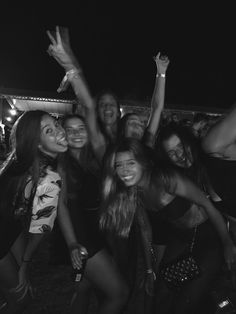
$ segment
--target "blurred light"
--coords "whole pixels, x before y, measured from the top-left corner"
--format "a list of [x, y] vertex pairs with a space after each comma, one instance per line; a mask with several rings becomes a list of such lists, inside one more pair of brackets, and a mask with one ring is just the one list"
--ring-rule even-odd
[[12, 118], [10, 117], [6, 117], [6, 120], [10, 122], [12, 121]]
[[120, 108], [121, 117], [122, 117], [124, 113], [124, 109], [122, 108]]
[[11, 115], [15, 116], [16, 114], [17, 116], [17, 111], [14, 109], [10, 109], [9, 111]]
[[13, 99], [12, 101], [15, 106], [16, 103], [16, 99]]

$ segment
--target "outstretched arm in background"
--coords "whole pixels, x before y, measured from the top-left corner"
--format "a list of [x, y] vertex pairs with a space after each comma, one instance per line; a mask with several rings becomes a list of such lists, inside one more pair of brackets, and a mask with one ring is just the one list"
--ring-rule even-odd
[[207, 135], [203, 138], [202, 142], [202, 146], [205, 152], [215, 156], [223, 159], [236, 160], [236, 105], [224, 118], [219, 121], [208, 131]]
[[85, 111], [85, 117], [87, 126], [90, 138], [89, 138], [97, 157], [101, 160], [105, 152], [105, 140], [98, 126], [96, 113], [95, 104], [88, 87], [81, 68], [71, 48], [70, 43], [68, 29], [66, 28], [59, 28], [57, 25], [55, 35], [53, 37], [53, 33], [49, 31], [47, 33], [52, 43], [49, 45], [48, 52], [65, 70], [66, 74], [58, 91], [63, 91], [68, 82], [71, 84], [75, 94], [77, 98], [82, 104]]
[[161, 56], [160, 51], [155, 58], [154, 56], [154, 60], [156, 64], [157, 70], [154, 90], [153, 93], [151, 103], [151, 111], [147, 127], [147, 131], [146, 143], [149, 147], [153, 147], [155, 142], [155, 139], [159, 125], [162, 111], [164, 107], [165, 94], [166, 72], [169, 64], [169, 60], [167, 56]]

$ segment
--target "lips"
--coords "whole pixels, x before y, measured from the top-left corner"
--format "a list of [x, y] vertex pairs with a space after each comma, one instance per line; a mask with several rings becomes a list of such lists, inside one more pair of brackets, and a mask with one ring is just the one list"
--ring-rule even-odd
[[128, 182], [132, 180], [133, 178], [133, 176], [131, 175], [127, 176], [122, 177], [122, 179], [124, 182]]
[[62, 146], [65, 147], [66, 147], [68, 143], [67, 142], [67, 141], [65, 137], [63, 137], [57, 140], [57, 144]]

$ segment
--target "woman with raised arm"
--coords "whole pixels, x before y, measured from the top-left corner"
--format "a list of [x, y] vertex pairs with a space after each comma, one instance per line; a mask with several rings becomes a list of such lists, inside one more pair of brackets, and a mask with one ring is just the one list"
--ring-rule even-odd
[[125, 114], [121, 119], [119, 125], [119, 130], [117, 140], [121, 140], [126, 137], [138, 139], [144, 141], [142, 142], [151, 148], [155, 147], [154, 146], [157, 132], [159, 127], [161, 115], [164, 107], [165, 92], [166, 72], [169, 64], [169, 60], [167, 56], [162, 56], [160, 52], [154, 58], [154, 62], [155, 60], [157, 70], [155, 84], [151, 102], [151, 106], [149, 118], [146, 128], [145, 126], [144, 121], [140, 114], [132, 112]]
[[56, 159], [58, 154], [67, 150], [67, 144], [64, 131], [58, 124], [57, 121], [46, 112], [37, 110], [24, 113], [16, 122], [13, 127], [11, 136], [12, 150], [6, 162], [1, 169], [0, 176], [0, 282], [0, 288], [3, 292], [7, 302], [5, 308], [0, 310], [4, 313], [21, 313], [30, 300], [30, 283], [28, 275], [28, 266], [36, 249], [46, 233], [52, 230], [57, 211], [58, 199], [61, 186], [61, 179], [56, 170]]
[[[65, 116], [62, 122], [65, 129], [68, 142], [69, 150], [60, 161], [60, 169], [64, 179], [66, 188], [62, 190], [63, 194], [59, 207], [59, 223], [70, 252], [73, 267], [80, 269], [81, 265], [81, 260], [80, 249], [82, 245], [88, 251], [88, 259], [85, 268], [85, 273], [83, 279], [79, 284], [73, 297], [71, 307], [71, 313], [86, 313], [88, 309], [89, 296], [88, 289], [92, 288], [98, 292], [99, 300], [99, 313], [117, 314], [122, 312], [128, 297], [128, 289], [113, 261], [110, 255], [105, 248], [105, 243], [99, 231], [98, 214], [100, 203], [100, 176], [101, 160], [103, 156], [105, 142], [103, 137], [96, 125], [96, 118], [93, 114], [93, 101], [82, 76], [78, 73], [69, 78], [76, 95], [85, 105], [85, 119], [79, 115], [71, 115]], [[53, 44], [50, 47], [50, 52], [61, 65], [63, 65], [66, 71], [76, 70], [72, 67], [75, 65], [70, 54], [64, 50], [64, 42], [57, 26], [56, 33], [56, 39], [48, 32]], [[92, 127], [87, 129], [87, 123]], [[92, 114], [88, 113], [91, 108]]]
[[152, 240], [150, 226], [147, 219], [146, 210], [152, 210], [163, 219], [168, 221], [176, 231], [176, 236], [171, 238], [161, 262], [162, 266], [178, 257], [184, 252], [188, 252], [189, 246], [193, 245], [192, 252], [200, 267], [201, 275], [194, 277], [177, 291], [173, 291], [168, 288], [163, 277], [159, 276], [158, 280], [155, 300], [156, 304], [156, 313], [195, 313], [207, 294], [220, 267], [223, 254], [229, 268], [236, 260], [236, 250], [227, 231], [226, 225], [222, 217], [202, 191], [193, 182], [173, 169], [150, 165], [150, 160], [146, 157], [145, 148], [140, 142], [134, 139], [127, 139], [116, 145], [109, 155], [106, 161], [105, 175], [103, 187], [104, 205], [100, 220], [101, 228], [116, 233], [122, 237], [129, 237], [132, 226], [136, 225], [141, 235], [143, 246], [143, 253], [146, 258], [146, 287], [148, 291], [155, 276], [151, 259], [150, 245]]

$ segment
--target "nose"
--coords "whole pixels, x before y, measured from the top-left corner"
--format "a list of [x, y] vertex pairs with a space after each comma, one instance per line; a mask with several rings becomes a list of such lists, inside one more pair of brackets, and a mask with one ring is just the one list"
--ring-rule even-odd
[[57, 135], [65, 135], [65, 131], [61, 125], [58, 125], [57, 130]]

